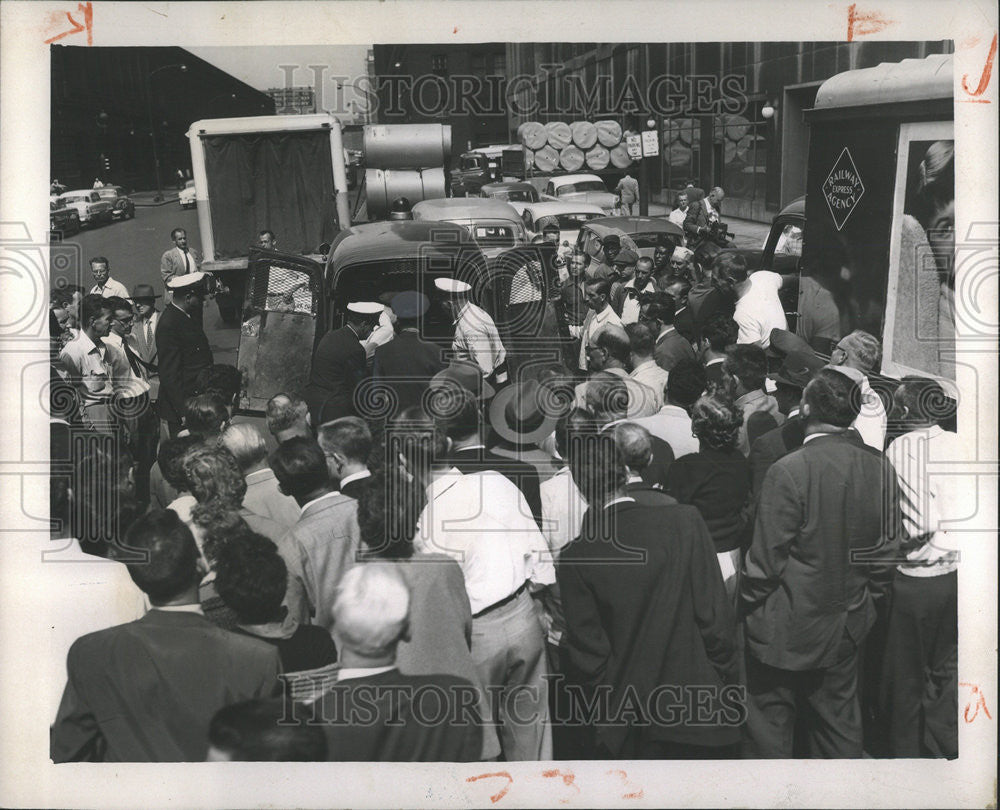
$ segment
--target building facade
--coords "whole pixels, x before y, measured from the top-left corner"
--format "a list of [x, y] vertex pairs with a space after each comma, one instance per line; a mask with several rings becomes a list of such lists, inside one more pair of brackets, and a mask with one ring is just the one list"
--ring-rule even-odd
[[952, 51], [951, 41], [931, 42], [759, 42], [628, 44], [563, 43], [509, 43], [507, 47], [509, 123], [512, 135], [524, 121], [617, 120], [624, 128], [636, 131], [652, 127], [660, 131], [660, 157], [650, 159], [650, 186], [654, 200], [667, 203], [689, 183], [707, 189], [717, 184], [726, 190], [725, 212], [731, 216], [767, 222], [779, 208], [805, 193], [809, 135], [801, 113], [813, 104], [819, 86], [828, 78], [843, 71]]
[[176, 187], [182, 181], [179, 173], [189, 178], [192, 160], [186, 134], [190, 124], [199, 119], [274, 114], [274, 100], [182, 48], [172, 47], [77, 47], [51, 46], [51, 177], [69, 188], [90, 187], [96, 177], [134, 191]]
[[452, 125], [452, 156], [476, 147], [509, 142], [509, 123], [505, 100], [507, 70], [506, 47], [503, 43], [467, 44], [458, 45], [374, 45], [372, 68], [378, 99], [376, 116], [379, 124], [406, 123], [439, 123]]

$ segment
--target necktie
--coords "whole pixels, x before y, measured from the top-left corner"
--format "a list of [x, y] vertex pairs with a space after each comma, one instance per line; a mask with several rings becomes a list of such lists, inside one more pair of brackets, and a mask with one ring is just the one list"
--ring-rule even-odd
[[135, 376], [141, 378], [142, 376], [140, 363], [134, 352], [128, 343], [123, 340], [122, 345], [129, 364]]
[[144, 321], [144, 329], [143, 327], [145, 342], [145, 348], [147, 356], [150, 354], [153, 344], [153, 337], [151, 323], [149, 319]]
[[183, 253], [185, 261], [186, 272], [189, 274], [191, 273], [190, 264], [189, 258], [187, 250], [184, 250]]

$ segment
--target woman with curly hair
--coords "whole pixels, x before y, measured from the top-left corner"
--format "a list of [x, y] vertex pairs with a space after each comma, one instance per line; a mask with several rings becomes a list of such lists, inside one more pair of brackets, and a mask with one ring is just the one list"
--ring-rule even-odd
[[705, 521], [713, 540], [728, 594], [734, 598], [737, 586], [737, 575], [740, 565], [740, 549], [747, 531], [749, 519], [750, 468], [747, 460], [737, 447], [744, 414], [729, 400], [720, 395], [702, 396], [694, 405], [691, 412], [693, 434], [699, 441], [699, 451], [679, 457], [670, 467], [667, 476], [667, 492], [681, 503], [693, 505], [698, 509]]

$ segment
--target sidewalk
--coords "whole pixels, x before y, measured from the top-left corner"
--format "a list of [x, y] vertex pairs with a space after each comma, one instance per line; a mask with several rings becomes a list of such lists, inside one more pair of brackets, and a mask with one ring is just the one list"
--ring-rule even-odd
[[130, 198], [137, 207], [152, 207], [164, 205], [171, 203], [176, 203], [178, 198], [178, 191], [175, 189], [163, 189], [163, 200], [158, 202], [153, 200], [157, 193], [155, 190], [147, 191], [137, 191], [129, 195]]

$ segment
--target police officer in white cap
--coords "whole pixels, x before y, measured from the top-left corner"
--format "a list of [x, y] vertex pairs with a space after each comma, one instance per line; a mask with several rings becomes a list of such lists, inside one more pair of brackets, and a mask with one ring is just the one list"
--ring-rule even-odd
[[200, 271], [170, 278], [166, 284], [172, 295], [172, 301], [164, 308], [155, 332], [155, 337], [160, 383], [158, 406], [160, 419], [166, 421], [170, 436], [176, 436], [181, 428], [186, 399], [199, 393], [197, 382], [200, 373], [212, 365], [213, 359], [208, 340], [202, 327], [202, 312], [207, 292], [206, 273]]
[[314, 353], [308, 386], [302, 394], [310, 409], [313, 425], [319, 425], [337, 418], [356, 415], [364, 417], [365, 413], [358, 413], [354, 404], [354, 392], [357, 385], [367, 374], [366, 352], [363, 343], [371, 335], [384, 311], [383, 305], [376, 302], [355, 302], [347, 305], [345, 326], [329, 331], [321, 340]]
[[471, 361], [479, 366], [485, 379], [493, 386], [503, 386], [508, 380], [506, 352], [493, 319], [487, 312], [470, 301], [471, 284], [449, 277], [435, 278], [435, 286], [443, 295], [442, 304], [451, 317], [455, 330], [452, 346], [456, 358]]

